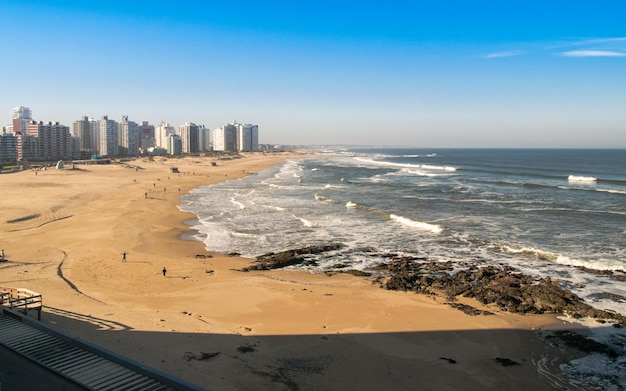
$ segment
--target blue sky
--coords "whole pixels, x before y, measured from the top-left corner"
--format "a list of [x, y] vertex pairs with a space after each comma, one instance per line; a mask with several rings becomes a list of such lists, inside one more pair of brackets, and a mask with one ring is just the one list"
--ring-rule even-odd
[[11, 108], [22, 105], [32, 108], [34, 120], [63, 122], [67, 126], [84, 115], [99, 118], [104, 114], [119, 121], [124, 114], [134, 121], [169, 122], [176, 126], [188, 120], [214, 128], [233, 120], [258, 124], [261, 143], [300, 144], [356, 144], [437, 147], [626, 147], [626, 2], [613, 1], [389, 1], [385, 2], [351, 1], [206, 1], [33, 1], [1, 0], [0, 13], [0, 125], [9, 124]]

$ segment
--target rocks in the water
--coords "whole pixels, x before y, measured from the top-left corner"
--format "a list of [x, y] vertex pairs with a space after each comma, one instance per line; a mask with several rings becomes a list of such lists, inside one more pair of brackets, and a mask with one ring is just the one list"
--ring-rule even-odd
[[564, 342], [567, 346], [575, 348], [586, 353], [596, 353], [605, 354], [611, 358], [616, 359], [619, 355], [617, 352], [609, 347], [608, 345], [601, 343], [577, 333], [567, 330], [557, 330], [559, 331], [554, 331], [552, 335], [547, 337], [550, 339], [556, 339]]
[[[491, 315], [491, 312], [478, 309], [468, 305], [457, 303], [457, 296], [472, 298], [483, 305], [494, 305], [502, 311], [523, 314], [539, 314], [550, 313], [563, 314], [577, 318], [588, 317], [598, 319], [615, 320], [621, 324], [626, 324], [626, 316], [614, 312], [596, 309], [585, 303], [577, 295], [561, 287], [559, 281], [553, 281], [549, 278], [542, 278], [516, 272], [511, 266], [478, 266], [470, 261], [457, 263], [432, 261], [425, 257], [407, 256], [394, 253], [375, 254], [389, 261], [370, 269], [378, 275], [373, 281], [390, 290], [408, 291], [445, 297], [451, 306], [464, 312], [469, 315]], [[295, 265], [316, 264], [311, 260], [306, 260], [306, 255], [338, 250], [342, 248], [341, 243], [306, 247], [262, 255], [257, 258], [256, 262], [240, 271], [263, 270], [277, 269]], [[339, 272], [353, 274], [357, 276], [370, 276], [369, 271], [352, 271], [346, 263], [336, 263], [327, 274], [331, 275]], [[621, 281], [624, 272], [595, 272]], [[626, 300], [625, 296], [614, 295], [603, 298], [621, 302]]]
[[282, 252], [276, 253], [265, 254], [258, 257], [255, 263], [241, 270], [243, 271], [258, 270], [267, 270], [281, 268], [303, 263], [304, 261], [304, 255], [311, 254], [318, 254], [324, 252], [337, 250], [344, 246], [340, 244], [330, 244], [332, 245], [316, 246], [310, 246], [297, 249], [287, 250]]
[[[482, 267], [473, 266], [454, 272], [451, 264], [431, 261], [425, 262], [417, 262], [403, 259], [393, 261], [386, 266], [391, 275], [384, 283], [385, 289], [408, 291], [436, 295], [443, 295], [453, 302], [457, 296], [473, 298], [483, 305], [495, 304], [500, 310], [516, 313], [527, 314], [560, 313], [576, 317], [588, 317], [600, 319], [613, 319], [626, 324], [626, 317], [615, 313], [596, 309], [584, 303], [578, 296], [560, 287], [559, 283], [548, 278], [540, 278], [518, 273], [509, 267], [486, 266]], [[460, 310], [468, 311], [461, 305], [456, 305]]]

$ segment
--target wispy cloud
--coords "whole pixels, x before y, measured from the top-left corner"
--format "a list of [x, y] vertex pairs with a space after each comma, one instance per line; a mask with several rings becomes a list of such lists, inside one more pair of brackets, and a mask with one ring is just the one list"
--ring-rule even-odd
[[550, 43], [544, 42], [525, 43], [527, 50], [510, 50], [496, 51], [481, 55], [480, 58], [485, 59], [496, 59], [501, 58], [532, 55], [535, 56], [552, 56], [585, 58], [586, 57], [609, 58], [626, 57], [626, 37], [609, 37], [607, 38], [573, 38]]
[[505, 51], [490, 53], [483, 56], [482, 57], [482, 58], [489, 59], [498, 58], [509, 57], [518, 56], [524, 54], [524, 52], [519, 50], [513, 50], [511, 51]]
[[626, 37], [615, 37], [611, 38], [593, 38], [581, 39], [556, 46], [551, 48], [557, 50], [554, 54], [567, 57], [626, 57]]
[[607, 50], [574, 50], [570, 51], [560, 52], [559, 55], [569, 57], [626, 57], [626, 52], [615, 51]]
[[582, 40], [576, 43], [576, 44], [581, 45], [609, 44], [620, 43], [626, 43], [626, 37], [616, 37], [614, 38], [602, 38], [590, 39]]

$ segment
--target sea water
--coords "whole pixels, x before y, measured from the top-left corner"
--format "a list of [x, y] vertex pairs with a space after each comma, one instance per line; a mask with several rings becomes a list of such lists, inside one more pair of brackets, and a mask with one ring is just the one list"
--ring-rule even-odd
[[294, 160], [243, 178], [195, 189], [183, 197], [180, 209], [198, 215], [194, 227], [210, 251], [236, 252], [248, 257], [306, 246], [340, 243], [345, 246], [340, 250], [315, 256], [316, 266], [294, 266], [314, 272], [326, 271], [339, 263], [361, 271], [388, 260], [388, 253], [420, 256], [439, 261], [469, 261], [486, 265], [507, 265], [536, 276], [554, 278], [594, 307], [626, 313], [626, 302], [614, 298], [626, 296], [626, 283], [577, 268], [618, 271], [626, 270], [626, 150], [407, 149], [370, 149], [335, 149], [313, 158]]
[[[432, 260], [510, 266], [519, 271], [539, 277], [550, 277], [594, 307], [626, 314], [626, 283], [588, 270], [607, 270], [621, 274], [626, 268], [626, 150], [404, 149], [328, 149], [312, 158], [294, 160], [240, 179], [199, 188], [182, 197], [180, 209], [198, 215], [193, 225], [209, 251], [236, 252], [248, 257], [313, 245], [343, 243], [343, 249], [313, 256], [316, 266], [308, 264], [291, 267], [316, 272], [333, 269], [338, 263], [361, 271], [388, 260], [389, 253], [428, 258]], [[617, 360], [595, 353], [564, 365], [563, 369], [574, 382], [588, 389], [621, 390], [626, 382], [625, 333], [611, 327], [590, 329], [594, 338], [621, 353]]]

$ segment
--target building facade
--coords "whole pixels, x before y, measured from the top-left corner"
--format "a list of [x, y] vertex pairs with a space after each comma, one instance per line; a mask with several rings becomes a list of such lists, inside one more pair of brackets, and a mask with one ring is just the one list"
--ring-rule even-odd
[[19, 106], [12, 109], [11, 114], [12, 122], [10, 126], [9, 132], [15, 134], [26, 134], [28, 130], [29, 125], [32, 120], [32, 113], [30, 108]]
[[155, 129], [154, 125], [150, 125], [147, 121], [143, 121], [139, 127], [140, 135], [140, 143], [139, 147], [143, 150], [146, 150], [151, 147], [155, 147]]
[[34, 138], [35, 152], [34, 160], [43, 161], [72, 160], [80, 157], [80, 143], [78, 138], [72, 136], [68, 127], [57, 122], [51, 122], [45, 123], [41, 122], [31, 121], [28, 127], [28, 132], [27, 136]]
[[79, 138], [80, 142], [80, 149], [83, 151], [93, 151], [96, 155], [99, 147], [99, 143], [97, 141], [98, 127], [98, 123], [95, 119], [83, 116], [81, 120], [75, 121], [72, 125], [72, 135]]
[[214, 130], [213, 135], [213, 150], [218, 151], [245, 152], [258, 151], [258, 125], [246, 124], [241, 124], [233, 120], [233, 123], [225, 125]]
[[237, 150], [243, 152], [247, 152], [258, 151], [258, 125], [247, 124], [243, 124], [235, 123], [237, 130]]
[[199, 128], [196, 124], [187, 122], [184, 124], [179, 126], [179, 131], [178, 133], [182, 141], [182, 153], [198, 153], [200, 150], [200, 139]]
[[4, 166], [8, 164], [14, 164], [18, 161], [17, 151], [17, 147], [18, 137], [12, 134], [6, 133], [0, 135], [0, 165]]
[[175, 128], [168, 123], [162, 121], [155, 129], [155, 146], [162, 148], [167, 149], [167, 139], [170, 134], [176, 134]]
[[183, 153], [183, 143], [182, 138], [178, 135], [174, 134], [170, 134], [168, 137], [167, 146], [167, 154], [172, 155], [179, 155]]
[[213, 133], [213, 149], [216, 151], [222, 151], [235, 152], [237, 144], [237, 130], [234, 124], [228, 124], [221, 127], [215, 129]]
[[137, 156], [139, 151], [139, 144], [140, 130], [138, 124], [135, 122], [128, 120], [128, 116], [123, 116], [122, 120], [119, 124], [118, 137], [119, 135], [119, 143], [118, 156]]
[[104, 156], [111, 157], [119, 155], [118, 124], [116, 121], [108, 119], [108, 116], [104, 115], [101, 120], [98, 121], [98, 132], [99, 146], [98, 151], [100, 156]]

